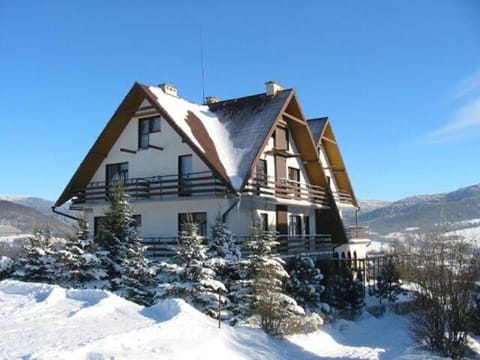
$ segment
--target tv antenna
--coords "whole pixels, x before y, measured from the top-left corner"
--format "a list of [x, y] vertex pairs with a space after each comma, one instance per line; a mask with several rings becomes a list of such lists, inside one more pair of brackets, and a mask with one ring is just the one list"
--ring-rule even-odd
[[204, 103], [206, 102], [205, 93], [205, 83], [204, 58], [203, 39], [203, 30], [201, 25], [200, 28], [200, 38], [201, 66], [202, 89], [202, 102]]

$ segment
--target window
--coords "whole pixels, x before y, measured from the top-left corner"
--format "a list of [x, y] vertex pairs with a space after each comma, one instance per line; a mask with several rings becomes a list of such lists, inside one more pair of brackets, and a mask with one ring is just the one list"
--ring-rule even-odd
[[199, 226], [199, 231], [201, 236], [206, 236], [207, 232], [207, 213], [205, 212], [196, 212], [194, 213], [179, 213], [178, 216], [178, 228], [179, 232], [184, 230], [183, 225], [183, 224], [188, 223], [197, 223]]
[[301, 216], [299, 215], [290, 215], [289, 220], [289, 235], [294, 235], [292, 236], [298, 235], [302, 235], [302, 229]]
[[260, 226], [261, 230], [265, 232], [270, 230], [269, 229], [268, 214], [264, 213], [261, 213], [260, 216]]
[[151, 117], [139, 119], [139, 149], [145, 149], [149, 147], [150, 143], [150, 133], [161, 132], [161, 121], [160, 123], [161, 118], [160, 116]]
[[294, 197], [299, 198], [301, 194], [300, 193], [300, 170], [295, 168], [289, 167], [288, 170], [288, 178], [289, 180], [295, 182], [291, 184], [294, 192]]
[[182, 155], [184, 156], [179, 156], [178, 161], [178, 177], [179, 187], [178, 192], [179, 196], [192, 196], [192, 190], [190, 177], [192, 172], [192, 155]]
[[128, 162], [124, 162], [126, 163], [122, 163], [110, 164], [106, 165], [106, 181], [107, 185], [111, 185], [119, 181], [126, 182], [128, 178]]
[[310, 235], [310, 217], [306, 215], [303, 218], [304, 225], [305, 235]]
[[[98, 235], [101, 229], [104, 224], [106, 217], [104, 216], [97, 216], [99, 217], [94, 217], [94, 236]], [[137, 228], [141, 226], [142, 222], [142, 220], [141, 215], [133, 215], [133, 221], [132, 226], [133, 224]]]
[[267, 186], [268, 182], [267, 167], [267, 161], [263, 159], [259, 159], [256, 168], [256, 177], [257, 185], [260, 186]]

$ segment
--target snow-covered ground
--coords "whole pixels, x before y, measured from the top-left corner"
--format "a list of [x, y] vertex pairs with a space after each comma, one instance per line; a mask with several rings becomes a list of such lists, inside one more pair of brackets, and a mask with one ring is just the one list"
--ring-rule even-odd
[[148, 308], [136, 305], [106, 291], [94, 290], [67, 290], [56, 286], [5, 280], [0, 285], [0, 358], [7, 359], [207, 359], [390, 359], [436, 359], [432, 355], [417, 348], [408, 335], [407, 319], [389, 312], [380, 319], [365, 315], [358, 323], [339, 321], [312, 334], [291, 336], [284, 340], [271, 338], [258, 329], [223, 325], [220, 330], [216, 321], [205, 316], [181, 300], [167, 300]]

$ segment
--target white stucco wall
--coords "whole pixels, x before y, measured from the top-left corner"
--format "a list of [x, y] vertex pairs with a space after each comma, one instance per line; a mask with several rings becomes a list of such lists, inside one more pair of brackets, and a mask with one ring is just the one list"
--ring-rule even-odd
[[[129, 178], [148, 177], [166, 175], [176, 175], [178, 172], [178, 156], [192, 154], [192, 168], [193, 172], [210, 171], [204, 163], [193, 151], [170, 126], [163, 118], [161, 121], [161, 132], [150, 133], [150, 144], [163, 148], [163, 151], [152, 149], [138, 149], [138, 127], [139, 117], [134, 117], [130, 121], [121, 135], [97, 170], [91, 181], [105, 181], [106, 171], [106, 165], [125, 162], [128, 162], [128, 168]], [[136, 151], [136, 155], [120, 151], [121, 148]]]

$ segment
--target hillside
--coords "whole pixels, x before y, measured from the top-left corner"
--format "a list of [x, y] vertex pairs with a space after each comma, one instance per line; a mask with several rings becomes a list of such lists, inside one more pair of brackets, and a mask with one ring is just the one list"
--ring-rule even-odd
[[[34, 209], [47, 216], [52, 217], [60, 221], [68, 224], [72, 224], [74, 222], [72, 220], [66, 217], [56, 214], [52, 212], [53, 201], [48, 200], [36, 197], [27, 196], [9, 195], [0, 195], [0, 200], [4, 200], [29, 207], [30, 208]], [[61, 212], [67, 213], [75, 216], [75, 212], [69, 210], [67, 205], [64, 205], [58, 208]]]
[[53, 217], [45, 215], [39, 211], [29, 207], [6, 200], [0, 200], [0, 224], [4, 224], [11, 225], [16, 227], [25, 233], [32, 233], [35, 228], [48, 226], [53, 235], [62, 237], [72, 232], [73, 230], [72, 226]]
[[371, 231], [383, 234], [394, 232], [404, 231], [407, 228], [418, 227], [420, 232], [430, 231], [438, 224], [458, 223], [464, 221], [472, 219], [480, 218], [480, 184], [478, 184], [446, 193], [428, 195], [424, 195], [409, 197], [366, 212], [361, 211], [359, 215], [359, 223], [362, 225], [368, 225]]

